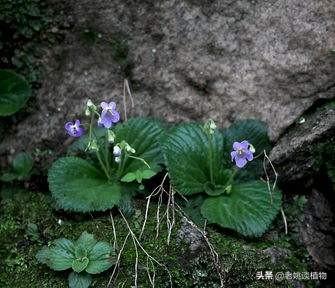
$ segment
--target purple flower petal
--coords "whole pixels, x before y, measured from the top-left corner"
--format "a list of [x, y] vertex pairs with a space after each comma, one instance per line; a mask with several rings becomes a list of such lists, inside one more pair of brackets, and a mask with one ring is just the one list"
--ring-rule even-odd
[[120, 116], [118, 112], [116, 111], [115, 110], [112, 114], [111, 118], [113, 123], [115, 123], [119, 122], [120, 118]]
[[247, 150], [248, 149], [250, 144], [249, 143], [249, 142], [245, 140], [240, 143], [242, 149]]
[[233, 149], [237, 151], [238, 150], [243, 148], [241, 144], [242, 143], [236, 142], [234, 142], [233, 145]]
[[237, 156], [237, 152], [236, 151], [232, 151], [231, 154], [231, 161], [233, 161]]
[[252, 161], [253, 159], [253, 153], [249, 150], [248, 149], [245, 153], [245, 157], [248, 161]]
[[69, 136], [70, 135], [72, 137], [79, 137], [83, 135], [84, 131], [84, 130], [81, 126], [80, 120], [75, 120], [75, 122], [67, 122], [64, 126], [65, 129]]
[[246, 165], [247, 161], [245, 158], [241, 158], [237, 157], [235, 159], [236, 165], [237, 167], [242, 168]]
[[73, 123], [71, 122], [67, 122], [64, 126], [64, 127], [66, 131], [70, 130], [73, 125]]
[[105, 102], [101, 102], [101, 104], [100, 105], [103, 110], [107, 110], [109, 108], [109, 104]]
[[108, 105], [108, 109], [112, 110], [113, 112], [116, 108], [116, 103], [114, 102], [110, 102]]

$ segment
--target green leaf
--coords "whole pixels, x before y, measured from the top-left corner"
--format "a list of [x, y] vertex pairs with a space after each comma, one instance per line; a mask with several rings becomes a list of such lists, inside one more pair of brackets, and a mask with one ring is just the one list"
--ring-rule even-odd
[[77, 255], [77, 253], [76, 252], [76, 257], [82, 257], [87, 255], [93, 248], [97, 241], [94, 237], [94, 235], [86, 232], [85, 230], [78, 239], [75, 244], [77, 249], [78, 246], [86, 251], [86, 254], [84, 255]]
[[49, 171], [48, 177], [49, 187], [51, 192], [57, 203], [61, 209], [81, 212], [104, 211], [111, 208], [118, 203], [121, 197], [120, 188], [119, 184], [107, 182], [108, 181], [103, 173], [88, 162], [78, 157], [63, 157], [54, 162]]
[[83, 258], [78, 258], [73, 260], [72, 264], [72, 268], [75, 272], [79, 273], [83, 271], [87, 266], [89, 262], [89, 259], [86, 257], [81, 257]]
[[[163, 146], [164, 154], [166, 158], [167, 167], [172, 183], [179, 193], [185, 195], [189, 195], [204, 192], [206, 183], [211, 182], [210, 176], [209, 155], [209, 141], [207, 136], [201, 127], [196, 124], [183, 124], [171, 130]], [[213, 177], [215, 185], [225, 185], [229, 179], [230, 171], [225, 168], [223, 159], [223, 152], [224, 140], [221, 133], [217, 130], [213, 135]]]
[[204, 202], [201, 208], [202, 215], [212, 223], [218, 224], [223, 227], [232, 229], [246, 236], [259, 236], [263, 234], [270, 225], [280, 209], [281, 203], [281, 193], [278, 189], [273, 192], [271, 197], [266, 183], [258, 181], [233, 185], [232, 190], [230, 195], [223, 195], [215, 197], [208, 197]]
[[88, 256], [89, 258], [89, 263], [87, 267], [86, 268], [86, 272], [90, 273], [91, 274], [95, 274], [100, 273], [108, 269], [113, 265], [115, 264], [115, 253], [112, 246], [108, 243], [104, 242], [98, 242], [93, 248], [90, 252]]
[[6, 70], [0, 70], [0, 116], [6, 116], [11, 115], [15, 113], [23, 107], [31, 95], [31, 90], [27, 81], [21, 76], [17, 74], [12, 71]]
[[22, 179], [28, 176], [33, 167], [33, 162], [34, 164], [32, 157], [27, 153], [23, 152], [21, 153], [20, 153], [14, 158], [13, 163], [13, 170], [17, 176], [20, 178], [18, 179]]
[[[115, 129], [116, 138], [115, 143], [119, 143], [123, 140], [127, 142], [130, 146], [136, 150], [133, 156], [139, 157], [145, 160], [150, 166], [152, 170], [157, 171], [161, 168], [158, 166], [164, 162], [161, 151], [160, 140], [163, 134], [163, 129], [158, 121], [152, 119], [142, 118], [130, 118], [127, 122], [117, 125]], [[123, 176], [130, 172], [147, 169], [147, 166], [140, 160], [132, 158], [128, 158], [126, 161], [123, 172]]]
[[69, 288], [88, 288], [90, 285], [92, 281], [92, 276], [86, 273], [81, 273], [71, 272], [68, 278]]
[[53, 270], [59, 271], [68, 269], [72, 267], [72, 263], [75, 258], [74, 253], [75, 248], [73, 242], [66, 239], [62, 238], [54, 241], [53, 245], [47, 248], [47, 246], [43, 248], [37, 253], [36, 257], [38, 261], [49, 266]]
[[136, 180], [136, 174], [132, 172], [130, 172], [128, 173], [121, 178], [121, 181], [124, 182], [131, 182], [135, 180]]
[[148, 170], [143, 170], [142, 173], [142, 179], [149, 179], [156, 175], [158, 173], [152, 170], [150, 170], [146, 169]]

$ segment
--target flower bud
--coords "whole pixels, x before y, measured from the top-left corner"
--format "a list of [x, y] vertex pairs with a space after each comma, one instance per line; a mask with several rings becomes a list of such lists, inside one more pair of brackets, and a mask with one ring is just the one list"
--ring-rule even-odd
[[91, 100], [92, 99], [88, 99], [87, 104], [86, 102], [86, 107], [85, 114], [86, 116], [90, 116], [92, 112], [98, 111], [97, 110], [97, 108]]
[[120, 157], [121, 155], [122, 150], [121, 149], [119, 146], [115, 145], [113, 148], [113, 155], [116, 157]]
[[99, 148], [96, 140], [94, 139], [92, 140], [88, 143], [87, 149], [91, 151], [99, 151]]
[[214, 134], [215, 130], [217, 127], [215, 123], [212, 119], [210, 119], [205, 123], [204, 128], [205, 132], [209, 134]]
[[116, 163], [120, 163], [121, 161], [121, 157], [119, 156], [117, 157], [115, 157], [114, 160]]
[[249, 149], [251, 153], [255, 153], [256, 150], [255, 149], [253, 145], [251, 144], [249, 144]]
[[107, 138], [109, 139], [107, 139], [109, 143], [114, 143], [115, 139], [115, 135], [113, 131], [109, 129], [107, 131]]

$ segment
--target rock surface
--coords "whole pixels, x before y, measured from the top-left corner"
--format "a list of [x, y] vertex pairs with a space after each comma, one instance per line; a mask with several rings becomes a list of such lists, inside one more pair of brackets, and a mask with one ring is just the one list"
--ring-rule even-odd
[[193, 0], [145, 1], [129, 0], [99, 1], [89, 0], [77, 1], [71, 0], [66, 3], [65, 13], [72, 19], [72, 28], [67, 31], [64, 42], [46, 52], [44, 61], [47, 69], [43, 83], [36, 100], [37, 111], [18, 124], [0, 147], [0, 152], [32, 149], [37, 146], [54, 148], [65, 139], [63, 125], [66, 121], [82, 115], [83, 105], [88, 97], [96, 101], [112, 99], [121, 104], [124, 78], [128, 78], [132, 88], [135, 106], [131, 114], [161, 117], [169, 121], [204, 120], [210, 117], [217, 121], [221, 126], [225, 126], [237, 119], [250, 118], [260, 118], [268, 123], [273, 141], [308, 108], [319, 98], [332, 98], [335, 92], [335, 57], [330, 51], [335, 45], [335, 3], [331, 0], [320, 1], [314, 0], [289, 0], [269, 1]]
[[334, 253], [335, 247], [335, 234], [334, 221], [335, 223], [334, 207], [333, 203], [325, 195], [314, 189], [306, 207], [304, 223], [301, 230], [301, 237], [309, 253], [313, 259], [321, 268], [326, 269], [324, 268], [334, 271], [335, 267], [335, 257]]
[[[271, 152], [270, 157], [279, 174], [279, 179], [284, 180], [287, 182], [303, 180], [311, 176], [320, 169], [319, 165], [317, 163], [321, 148], [329, 150], [330, 149], [334, 150], [335, 136], [335, 102], [331, 102], [320, 107], [303, 116], [296, 124], [292, 125], [285, 135], [281, 137]], [[321, 160], [321, 162], [330, 161], [329, 156], [328, 159]]]

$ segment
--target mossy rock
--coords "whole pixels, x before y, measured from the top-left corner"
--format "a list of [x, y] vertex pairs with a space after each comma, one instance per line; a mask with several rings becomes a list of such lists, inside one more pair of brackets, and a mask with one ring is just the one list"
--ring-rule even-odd
[[[109, 213], [92, 215], [66, 214], [54, 210], [52, 199], [47, 194], [22, 191], [10, 198], [2, 201], [0, 221], [0, 254], [1, 260], [0, 287], [14, 287], [18, 288], [33, 287], [67, 287], [67, 278], [68, 272], [55, 272], [37, 262], [35, 258], [36, 252], [44, 245], [56, 238], [64, 237], [75, 240], [85, 230], [95, 235], [97, 239], [113, 243], [113, 231]], [[223, 272], [225, 287], [291, 287], [290, 283], [275, 283], [265, 280], [255, 281], [256, 271], [309, 271], [305, 262], [305, 255], [295, 248], [291, 241], [284, 237], [275, 241], [251, 240], [225, 235], [209, 229], [209, 239], [218, 252]], [[165, 222], [161, 226], [159, 237], [156, 239], [156, 204], [150, 206], [147, 227], [141, 239], [142, 246], [154, 257], [168, 268], [172, 277], [173, 287], [220, 287], [220, 281], [213, 261], [205, 245], [195, 251], [191, 251], [188, 244], [180, 239], [178, 232], [181, 226], [181, 219], [177, 219], [176, 227], [172, 230], [171, 243], [167, 246], [167, 234]], [[134, 270], [135, 252], [133, 243], [129, 237], [122, 256], [119, 274], [114, 284], [118, 287], [131, 287], [134, 283]], [[140, 201], [135, 204], [135, 213], [127, 219], [135, 233], [139, 234], [144, 216], [145, 204]], [[140, 250], [139, 254], [138, 287], [151, 287], [145, 268], [146, 257]], [[274, 264], [263, 249], [274, 247], [289, 249], [291, 254]], [[118, 247], [122, 245], [124, 239], [128, 233], [126, 226], [119, 214], [115, 213], [114, 219], [117, 233]], [[170, 287], [168, 274], [163, 268], [156, 265], [156, 287]], [[112, 270], [93, 276], [92, 287], [107, 287]], [[34, 223], [38, 226], [39, 237], [37, 241], [30, 238], [26, 231], [28, 223]]]

